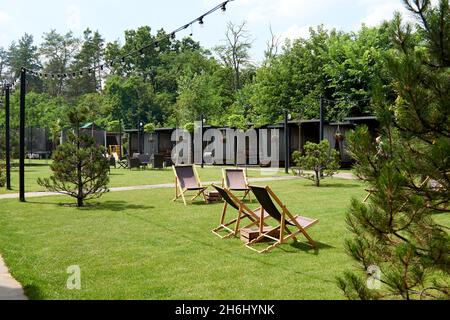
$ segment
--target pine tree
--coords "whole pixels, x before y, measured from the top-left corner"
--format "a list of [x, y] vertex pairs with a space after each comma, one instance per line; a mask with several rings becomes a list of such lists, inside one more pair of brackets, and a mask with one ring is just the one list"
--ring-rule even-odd
[[[393, 87], [398, 97], [392, 106], [379, 99], [378, 116], [381, 123], [380, 137], [374, 141], [366, 128], [359, 128], [349, 138], [349, 148], [357, 163], [355, 168], [357, 175], [369, 185], [373, 194], [366, 205], [357, 199], [353, 200], [347, 218], [347, 223], [355, 238], [346, 242], [347, 250], [362, 270], [358, 273], [348, 272], [338, 279], [339, 286], [349, 299], [450, 299], [450, 247], [448, 206], [449, 202], [450, 134], [450, 80], [450, 38], [449, 4], [447, 0], [441, 0], [437, 7], [432, 7], [429, 0], [404, 1], [408, 9], [418, 18], [419, 24], [414, 32], [412, 26], [403, 24], [398, 14], [392, 24], [392, 38], [396, 48], [387, 54], [386, 67], [393, 81]], [[379, 283], [380, 287], [366, 285], [365, 280], [368, 273], [367, 285]]]
[[305, 154], [295, 151], [293, 154], [294, 161], [297, 166], [301, 167], [302, 170], [310, 170], [314, 171], [314, 174], [302, 174], [302, 175], [315, 182], [315, 186], [320, 187], [320, 181], [328, 177], [332, 177], [336, 173], [339, 168], [339, 155], [337, 151], [330, 148], [330, 144], [328, 140], [324, 140], [319, 144], [308, 142], [305, 146]]
[[[10, 72], [13, 76], [13, 79], [18, 79], [20, 76], [22, 66], [23, 67], [36, 71], [42, 69], [41, 63], [39, 57], [38, 47], [34, 44], [34, 40], [33, 36], [25, 33], [23, 37], [17, 42], [19, 43], [14, 42], [10, 45], [8, 53], [8, 64]], [[29, 77], [27, 80], [27, 90], [31, 91], [42, 92], [42, 81], [35, 77]]]
[[54, 174], [49, 178], [38, 179], [38, 184], [50, 191], [68, 195], [77, 199], [77, 207], [84, 207], [85, 201], [98, 198], [108, 191], [107, 185], [109, 182], [108, 171], [109, 173], [109, 162], [104, 155], [106, 151], [103, 146], [98, 146], [92, 137], [80, 133], [80, 126], [85, 120], [85, 116], [89, 111], [85, 108], [79, 108], [69, 112], [69, 120], [74, 127], [75, 132], [69, 132], [67, 141], [60, 145], [56, 150], [53, 157], [53, 162], [50, 167]]

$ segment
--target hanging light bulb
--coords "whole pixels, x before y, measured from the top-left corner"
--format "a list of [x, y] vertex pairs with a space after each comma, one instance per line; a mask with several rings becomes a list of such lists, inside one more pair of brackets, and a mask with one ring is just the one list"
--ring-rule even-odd
[[140, 55], [143, 59], [145, 56], [144, 49], [140, 49], [139, 52]]
[[173, 34], [172, 32], [170, 36], [173, 41], [176, 37], [176, 35], [174, 31]]
[[154, 48], [156, 52], [159, 52], [160, 50], [159, 42], [157, 41], [154, 43], [155, 47], [156, 48]]
[[199, 18], [198, 21], [200, 26], [203, 27], [204, 27], [204, 23], [203, 19], [204, 17], [203, 16]]
[[223, 3], [221, 8], [222, 14], [225, 14], [226, 12], [226, 6], [227, 2]]

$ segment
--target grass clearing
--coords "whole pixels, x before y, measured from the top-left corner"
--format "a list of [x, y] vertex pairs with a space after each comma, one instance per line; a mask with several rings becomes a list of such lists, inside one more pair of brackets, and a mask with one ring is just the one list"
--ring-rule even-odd
[[[0, 250], [13, 275], [24, 287], [27, 295], [33, 299], [343, 299], [335, 283], [335, 277], [354, 264], [343, 250], [343, 240], [349, 235], [344, 222], [344, 216], [351, 197], [362, 198], [364, 194], [363, 186], [359, 182], [334, 179], [325, 181], [322, 188], [313, 187], [310, 181], [296, 180], [270, 182], [271, 186], [293, 213], [320, 219], [319, 224], [310, 229], [310, 234], [319, 244], [319, 251], [312, 250], [301, 236], [299, 243], [290, 242], [268, 254], [260, 255], [246, 248], [239, 239], [221, 240], [210, 232], [219, 222], [222, 204], [207, 205], [199, 203], [186, 207], [180, 202], [172, 204], [173, 189], [164, 189], [111, 193], [98, 200], [97, 205], [83, 209], [60, 205], [72, 201], [67, 197], [36, 198], [22, 204], [15, 200], [2, 200], [2, 213], [0, 217]], [[67, 267], [78, 264], [81, 268], [82, 290], [66, 290]], [[249, 207], [257, 207], [255, 202]]]
[[[123, 187], [174, 183], [174, 175], [171, 167], [161, 170], [155, 169], [137, 170], [119, 169], [111, 168], [110, 181], [109, 187]], [[47, 191], [37, 184], [37, 178], [48, 178], [52, 173], [49, 166], [50, 161], [40, 160], [26, 160], [25, 177], [26, 192], [36, 192]], [[210, 167], [208, 166], [203, 169], [197, 167], [201, 180], [205, 182], [210, 181], [220, 181], [222, 176], [222, 167]], [[13, 190], [8, 191], [3, 188], [0, 189], [0, 194], [15, 193], [19, 192], [19, 169], [15, 166], [11, 172], [11, 182]], [[269, 176], [286, 176], [280, 168], [279, 172], [262, 173], [261, 170], [248, 168], [247, 172], [249, 178], [265, 177]]]

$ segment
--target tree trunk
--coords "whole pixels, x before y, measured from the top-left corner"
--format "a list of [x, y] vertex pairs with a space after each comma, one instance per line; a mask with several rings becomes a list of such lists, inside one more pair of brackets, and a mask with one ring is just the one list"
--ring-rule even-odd
[[[77, 167], [77, 181], [78, 185], [77, 206], [79, 207], [83, 207], [83, 193], [82, 174], [82, 162], [80, 158], [78, 158]], [[77, 150], [79, 154], [81, 146], [80, 142], [79, 126], [79, 124], [77, 127]]]
[[84, 206], [84, 202], [82, 197], [80, 197], [80, 194], [77, 199], [77, 207], [82, 207]]
[[315, 180], [316, 186], [316, 187], [320, 187], [320, 171], [315, 171], [316, 181]]

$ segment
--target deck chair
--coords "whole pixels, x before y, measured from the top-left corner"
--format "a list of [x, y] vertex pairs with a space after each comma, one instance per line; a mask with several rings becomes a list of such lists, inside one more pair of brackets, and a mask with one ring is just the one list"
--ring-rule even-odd
[[222, 187], [235, 192], [244, 192], [243, 201], [248, 196], [251, 202], [251, 197], [250, 190], [247, 178], [244, 169], [223, 169], [222, 172], [223, 172]]
[[205, 192], [208, 187], [203, 187], [201, 183], [194, 165], [173, 165], [173, 169], [175, 176], [175, 197], [173, 200], [174, 202], [181, 197], [186, 207], [187, 203], [185, 198], [185, 194], [190, 191], [196, 192], [196, 195], [190, 200], [193, 201], [200, 196], [203, 196], [204, 201], [207, 202]]
[[[433, 188], [432, 181], [430, 178], [431, 177], [427, 177], [420, 183], [421, 184], [417, 187], [421, 189], [427, 186], [428, 186], [431, 188]], [[372, 195], [377, 193], [379, 191], [376, 189], [365, 189], [366, 193], [367, 191], [368, 193], [362, 202], [365, 203], [369, 200]]]
[[[303, 234], [307, 239], [309, 243], [312, 247], [315, 247], [315, 243], [306, 230], [316, 224], [319, 220], [298, 216], [294, 216], [269, 187], [261, 187], [249, 186], [261, 206], [261, 212], [265, 211], [280, 224], [275, 228], [279, 229], [279, 237], [276, 238], [269, 235], [270, 232], [263, 232], [264, 219], [264, 215], [260, 215], [260, 232], [258, 237], [247, 244], [247, 247], [259, 253], [264, 253], [268, 252], [292, 238], [297, 241], [296, 235]], [[260, 251], [257, 250], [251, 246], [259, 242], [265, 238], [275, 241], [273, 244]], [[281, 209], [281, 213], [275, 204], [276, 202]], [[289, 230], [291, 227], [297, 229], [294, 231]]]
[[127, 161], [121, 161], [117, 153], [116, 152], [112, 152], [114, 153], [111, 153], [111, 156], [115, 159], [115, 163], [119, 165], [120, 168], [126, 169], [127, 167]]
[[[222, 239], [229, 238], [235, 236], [240, 232], [241, 228], [240, 228], [242, 220], [246, 219], [250, 219], [250, 223], [243, 228], [249, 228], [255, 225], [258, 225], [261, 219], [260, 218], [261, 211], [259, 208], [256, 210], [251, 210], [238, 198], [228, 189], [213, 185], [213, 186], [219, 193], [224, 201], [224, 205], [220, 221], [220, 225], [216, 228], [212, 230], [212, 234], [213, 233]], [[234, 208], [238, 212], [235, 218], [227, 222], [225, 221], [227, 213], [228, 207]], [[228, 233], [223, 236], [218, 233], [223, 230], [224, 230]], [[268, 219], [270, 216], [264, 211], [264, 219]], [[234, 229], [230, 229], [233, 224], [235, 224]]]

